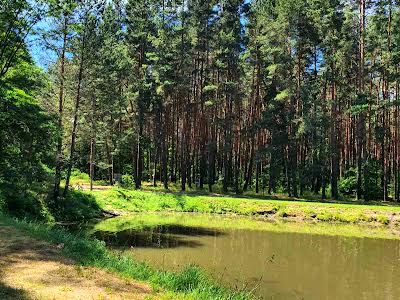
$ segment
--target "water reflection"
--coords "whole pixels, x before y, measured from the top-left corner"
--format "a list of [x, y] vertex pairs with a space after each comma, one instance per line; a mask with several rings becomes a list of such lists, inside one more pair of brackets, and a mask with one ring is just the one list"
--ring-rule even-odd
[[169, 225], [151, 226], [143, 226], [140, 230], [136, 229], [131, 229], [125, 230], [115, 233], [100, 231], [96, 232], [94, 235], [97, 239], [105, 241], [107, 245], [114, 247], [147, 248], [172, 248], [185, 247], [192, 248], [199, 247], [203, 245], [198, 239], [191, 239], [187, 237], [211, 236], [216, 237], [224, 234], [223, 232], [215, 229], [197, 228], [173, 224], [167, 224]]

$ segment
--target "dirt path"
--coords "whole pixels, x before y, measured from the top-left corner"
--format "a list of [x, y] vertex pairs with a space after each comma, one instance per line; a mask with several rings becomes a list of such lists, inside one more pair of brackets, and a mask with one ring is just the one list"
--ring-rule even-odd
[[[90, 185], [86, 184], [74, 184], [73, 186], [72, 184], [72, 188], [76, 189], [74, 190], [79, 190], [90, 191]], [[108, 190], [113, 188], [117, 186], [107, 186], [93, 185], [93, 191], [99, 191]]]
[[51, 299], [152, 299], [158, 298], [147, 285], [123, 279], [99, 269], [76, 266], [73, 262], [61, 256], [60, 249], [45, 242], [35, 240], [26, 236], [12, 227], [6, 226], [0, 221], [0, 300]]

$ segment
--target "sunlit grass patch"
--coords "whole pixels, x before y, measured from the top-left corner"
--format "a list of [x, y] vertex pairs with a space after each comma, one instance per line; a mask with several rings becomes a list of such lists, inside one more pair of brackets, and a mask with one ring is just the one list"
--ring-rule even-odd
[[179, 226], [191, 228], [199, 228], [221, 230], [253, 230], [269, 232], [278, 232], [308, 234], [336, 236], [367, 238], [399, 239], [400, 237], [396, 232], [390, 230], [381, 224], [372, 225], [360, 225], [352, 223], [319, 223], [317, 224], [313, 221], [300, 223], [288, 221], [270, 221], [260, 218], [252, 218], [237, 216], [230, 216], [203, 214], [186, 213], [141, 213], [132, 215], [128, 215], [101, 221], [93, 226], [90, 233], [101, 232], [117, 233], [127, 230], [141, 231], [152, 230], [158, 227]]
[[102, 209], [115, 210], [125, 213], [150, 212], [190, 212], [220, 214], [232, 214], [248, 216], [261, 216], [277, 218], [290, 218], [298, 220], [317, 220], [323, 222], [360, 223], [377, 223], [385, 225], [396, 224], [396, 215], [400, 216], [400, 206], [383, 206], [352, 204], [328, 203], [324, 203], [301, 201], [273, 200], [268, 200], [212, 195], [195, 195], [180, 193], [168, 193], [151, 191], [120, 189], [122, 188], [114, 188], [109, 190], [86, 192], [92, 194]]

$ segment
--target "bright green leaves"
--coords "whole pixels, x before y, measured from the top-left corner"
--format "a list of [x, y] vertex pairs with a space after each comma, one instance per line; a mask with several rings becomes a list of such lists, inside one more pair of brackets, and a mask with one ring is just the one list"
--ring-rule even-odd
[[0, 177], [2, 177], [7, 181], [15, 182], [17, 180], [28, 181], [30, 182], [38, 180], [42, 177], [43, 173], [41, 162], [50, 162], [51, 153], [54, 140], [55, 127], [53, 123], [54, 119], [41, 109], [34, 98], [22, 90], [14, 88], [7, 87], [7, 90], [2, 90], [1, 95], [2, 100], [0, 103], [0, 135], [1, 139], [0, 154]]
[[284, 90], [283, 90], [276, 95], [275, 100], [278, 101], [283, 102], [289, 100], [290, 96], [291, 98], [291, 93], [290, 89], [286, 89]]

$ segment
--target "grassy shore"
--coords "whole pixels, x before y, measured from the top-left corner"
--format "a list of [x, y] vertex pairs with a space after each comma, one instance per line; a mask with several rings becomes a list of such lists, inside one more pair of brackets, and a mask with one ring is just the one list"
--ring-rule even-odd
[[[255, 198], [249, 195], [240, 197], [232, 195], [211, 194], [194, 191], [182, 193], [176, 191], [146, 190], [134, 190], [114, 187], [110, 188], [103, 187], [93, 191], [73, 191], [63, 204], [61, 214], [70, 216], [66, 221], [77, 222], [90, 219], [102, 211], [126, 216], [99, 222], [95, 230], [116, 231], [137, 226], [140, 231], [140, 226], [160, 225], [160, 215], [149, 214], [145, 216], [133, 213], [150, 212], [161, 212], [167, 214], [161, 219], [166, 225], [170, 223], [196, 227], [206, 226], [216, 228], [253, 229], [271, 231], [337, 235], [338, 230], [346, 236], [389, 238], [399, 238], [400, 222], [400, 206], [374, 203], [349, 203], [319, 202], [303, 199], [275, 199]], [[13, 219], [0, 215], [0, 220], [22, 231], [28, 236], [55, 244], [64, 244], [63, 255], [84, 266], [101, 268], [121, 275], [125, 277], [148, 283], [167, 298], [182, 299], [252, 299], [253, 295], [244, 291], [233, 291], [216, 284], [201, 270], [195, 267], [190, 267], [179, 273], [154, 269], [129, 257], [107, 249], [104, 243], [97, 240], [71, 233], [53, 226]], [[209, 213], [230, 216], [226, 218], [205, 220]], [[188, 218], [176, 217], [173, 212], [199, 213], [195, 215], [188, 214]], [[278, 222], [264, 222], [267, 220], [273, 220]], [[301, 226], [294, 222], [303, 222]], [[235, 218], [235, 222], [231, 222], [231, 218]], [[335, 227], [330, 224], [337, 223]], [[293, 222], [281, 222], [288, 220]]]
[[124, 277], [146, 282], [151, 284], [154, 290], [161, 290], [161, 294], [167, 299], [230, 299], [245, 300], [254, 298], [250, 293], [243, 291], [233, 291], [218, 285], [208, 278], [203, 271], [196, 267], [189, 267], [179, 273], [153, 269], [144, 263], [138, 262], [129, 257], [120, 255], [107, 250], [104, 243], [94, 240], [72, 234], [64, 230], [50, 227], [46, 225], [13, 219], [0, 214], [1, 223], [14, 227], [30, 237], [46, 241], [55, 244], [63, 244], [63, 254], [67, 257], [72, 259], [80, 265], [101, 268], [118, 274]]
[[185, 213], [165, 212], [147, 213], [130, 214], [129, 215], [106, 219], [94, 224], [90, 229], [89, 233], [103, 232], [112, 233], [122, 232], [126, 230], [139, 232], [143, 231], [148, 232], [158, 227], [179, 226], [183, 228], [190, 228], [220, 231], [223, 232], [227, 230], [252, 230], [268, 232], [305, 234], [362, 238], [387, 239], [399, 239], [400, 237], [398, 230], [377, 224], [373, 226], [370, 224], [366, 225], [341, 223], [320, 223], [317, 225], [311, 222], [302, 222], [304, 223], [279, 221], [270, 222], [266, 221], [261, 218], [252, 218], [241, 216], [218, 215]]
[[122, 189], [123, 188], [112, 188], [112, 189], [89, 192], [85, 191], [84, 193], [91, 195], [101, 209], [117, 212], [123, 214], [137, 212], [157, 212], [161, 211], [190, 212], [220, 214], [231, 214], [262, 217], [268, 219], [283, 219], [297, 221], [330, 222], [361, 224], [378, 224], [386, 226], [400, 226], [400, 206], [363, 204], [347, 204], [327, 202], [320, 202], [301, 200], [276, 200], [256, 199], [248, 197], [242, 197], [215, 195], [207, 195], [185, 194], [173, 192], [166, 192]]

